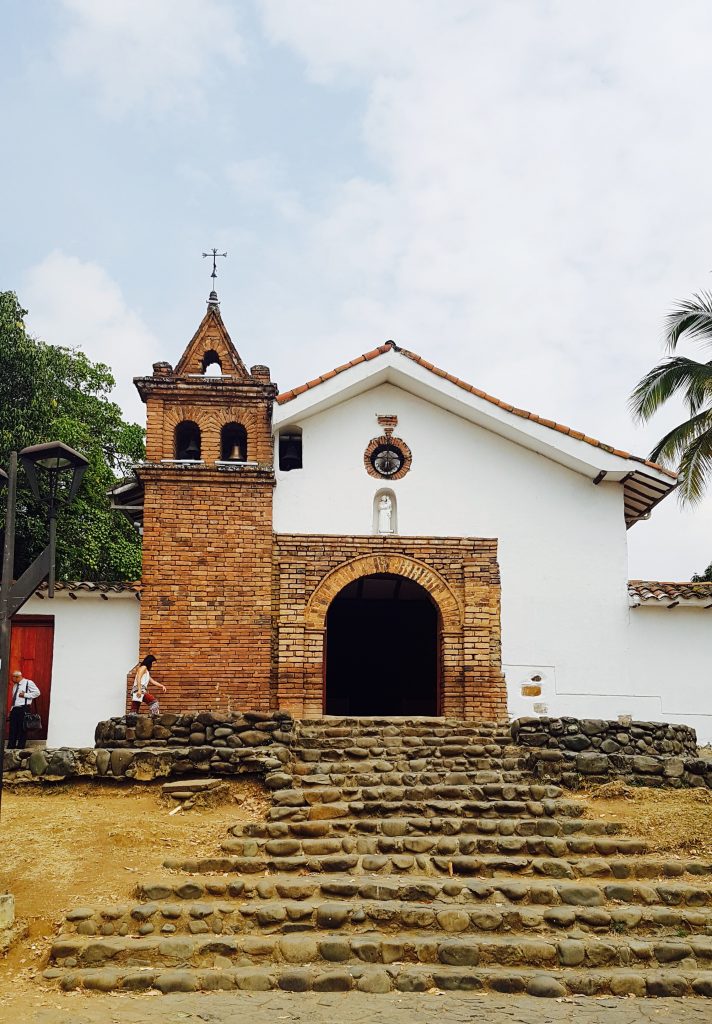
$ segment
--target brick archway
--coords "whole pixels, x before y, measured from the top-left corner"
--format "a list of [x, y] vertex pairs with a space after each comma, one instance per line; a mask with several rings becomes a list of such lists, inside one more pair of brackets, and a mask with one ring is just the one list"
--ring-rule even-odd
[[308, 600], [305, 611], [305, 629], [310, 630], [324, 630], [327, 611], [332, 601], [345, 586], [361, 577], [384, 573], [406, 577], [421, 585], [428, 593], [440, 611], [443, 632], [454, 632], [462, 629], [462, 613], [459, 602], [446, 582], [438, 573], [423, 563], [402, 554], [374, 554], [353, 559], [337, 567], [324, 578]]
[[367, 576], [387, 575], [400, 576], [421, 585], [439, 612], [440, 686], [440, 710], [444, 716], [495, 719], [506, 717], [506, 693], [501, 668], [500, 637], [500, 584], [495, 541], [476, 538], [353, 536], [275, 534], [274, 607], [276, 633], [273, 654], [273, 704], [302, 719], [322, 716], [326, 662], [325, 651], [327, 613], [334, 598], [349, 584]]

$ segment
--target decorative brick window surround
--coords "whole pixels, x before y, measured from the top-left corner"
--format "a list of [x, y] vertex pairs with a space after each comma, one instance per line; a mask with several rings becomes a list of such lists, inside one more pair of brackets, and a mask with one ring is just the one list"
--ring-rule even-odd
[[[402, 439], [392, 436], [388, 433], [372, 439], [369, 443], [364, 453], [364, 467], [370, 476], [382, 482], [402, 479], [410, 469], [412, 464], [412, 454], [410, 449]], [[389, 476], [384, 476], [375, 469], [371, 461], [374, 452], [381, 446], [392, 446], [397, 448], [403, 453], [403, 463], [399, 470]]]

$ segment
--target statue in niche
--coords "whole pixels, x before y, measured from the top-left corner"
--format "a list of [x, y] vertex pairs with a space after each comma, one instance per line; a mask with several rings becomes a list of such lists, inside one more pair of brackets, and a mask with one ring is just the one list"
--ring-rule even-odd
[[379, 534], [388, 534], [393, 533], [392, 521], [393, 513], [393, 503], [391, 498], [388, 494], [383, 494], [379, 497], [377, 513], [377, 530]]

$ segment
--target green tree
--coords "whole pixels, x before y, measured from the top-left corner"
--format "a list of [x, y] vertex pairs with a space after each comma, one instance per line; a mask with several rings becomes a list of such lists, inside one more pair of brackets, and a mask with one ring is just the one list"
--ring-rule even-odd
[[692, 574], [692, 582], [712, 582], [712, 563], [710, 563], [702, 574]]
[[630, 406], [634, 416], [639, 422], [647, 422], [672, 396], [681, 395], [690, 417], [666, 434], [651, 451], [650, 458], [680, 472], [679, 495], [684, 503], [695, 504], [703, 497], [712, 469], [712, 361], [702, 362], [676, 354], [680, 340], [698, 342], [707, 347], [712, 347], [712, 292], [703, 291], [688, 300], [680, 301], [667, 317], [665, 325], [665, 345], [670, 355], [655, 366], [642, 378], [630, 396]]
[[[141, 542], [133, 526], [110, 506], [106, 491], [144, 457], [143, 429], [123, 420], [120, 408], [107, 397], [115, 383], [108, 366], [90, 361], [82, 352], [39, 342], [28, 334], [24, 321], [26, 311], [22, 309], [14, 292], [0, 292], [0, 466], [6, 465], [9, 452], [50, 440], [60, 440], [82, 453], [90, 461], [77, 499], [58, 516], [57, 579], [112, 581], [140, 578], [141, 571]], [[15, 572], [18, 576], [47, 543], [47, 509], [33, 498], [21, 471], [19, 475]]]

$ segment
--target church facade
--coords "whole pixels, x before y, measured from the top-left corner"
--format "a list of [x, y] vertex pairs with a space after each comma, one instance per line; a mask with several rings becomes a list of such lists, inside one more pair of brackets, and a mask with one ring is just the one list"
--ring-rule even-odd
[[[440, 715], [487, 719], [540, 715], [657, 720], [692, 724], [703, 741], [712, 740], [712, 585], [628, 580], [626, 535], [675, 489], [675, 477], [663, 468], [560, 424], [503, 403], [390, 341], [289, 391], [280, 393], [265, 365], [246, 366], [231, 340], [213, 294], [204, 319], [176, 365], [158, 363], [135, 383], [146, 405], [146, 461], [113, 491], [112, 500], [143, 532], [143, 580], [122, 585], [66, 584], [51, 603], [40, 590], [15, 624], [25, 672], [43, 677], [50, 744], [86, 745], [97, 721], [126, 710], [126, 672], [149, 652], [157, 657], [155, 676], [168, 687], [160, 702], [163, 711], [282, 708], [303, 719], [332, 715]], [[34, 648], [48, 651], [48, 666], [41, 670], [29, 654]]]
[[396, 435], [398, 410], [376, 416], [352, 467], [369, 481], [368, 505], [361, 529], [335, 530], [333, 499], [340, 485], [333, 466], [320, 474], [316, 492], [297, 500], [323, 505], [324, 517], [315, 529], [282, 513], [283, 529], [276, 528], [275, 494], [322, 455], [304, 446], [307, 417], [292, 419], [275, 433], [274, 410], [286, 406], [289, 396], [278, 395], [265, 366], [246, 369], [227, 332], [214, 302], [176, 368], [157, 363], [152, 376], [135, 381], [147, 408], [147, 459], [135, 472], [142, 491], [144, 563], [142, 585], [140, 648], [155, 653], [169, 691], [164, 707], [285, 709], [302, 718], [324, 713], [439, 714], [497, 719], [506, 715], [506, 690], [501, 666], [500, 587], [496, 539], [471, 536], [404, 535], [397, 527], [398, 487], [413, 470], [414, 457], [406, 442]]
[[216, 301], [210, 301], [207, 314], [177, 365], [155, 364], [152, 375], [135, 380], [147, 409], [147, 458], [135, 472], [141, 495], [144, 552], [139, 651], [155, 653], [168, 690], [164, 708], [282, 708], [301, 718], [330, 714], [437, 714], [496, 719], [511, 713], [546, 713], [564, 693], [585, 709], [591, 694], [612, 697], [630, 690], [626, 531], [675, 488], [675, 477], [661, 467], [493, 398], [390, 342], [287, 392], [279, 393], [265, 366], [246, 367], [228, 335]]

